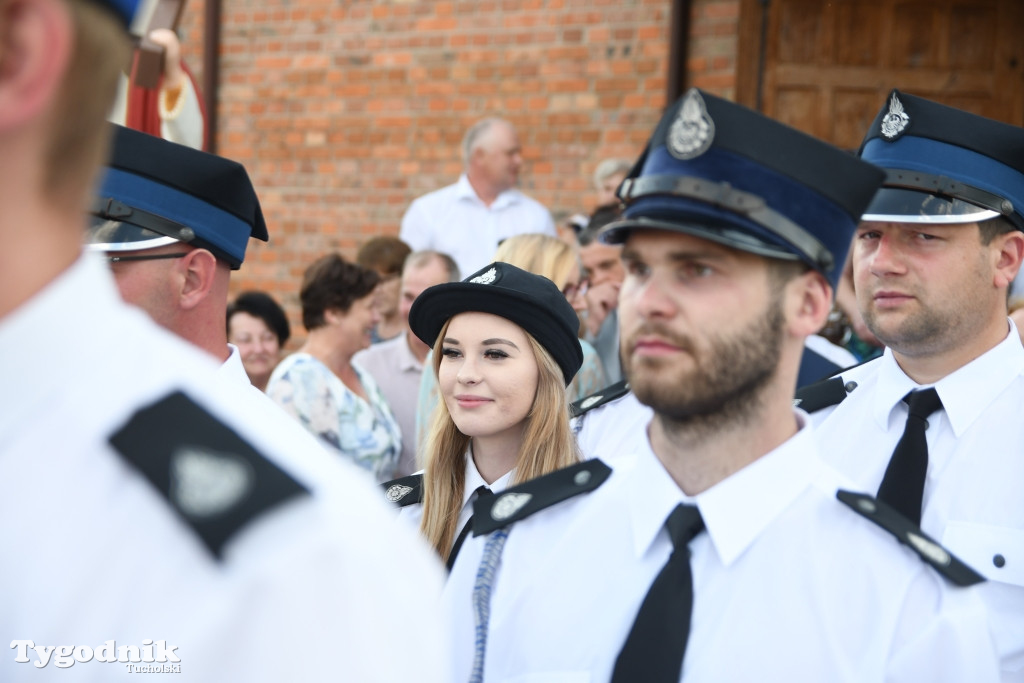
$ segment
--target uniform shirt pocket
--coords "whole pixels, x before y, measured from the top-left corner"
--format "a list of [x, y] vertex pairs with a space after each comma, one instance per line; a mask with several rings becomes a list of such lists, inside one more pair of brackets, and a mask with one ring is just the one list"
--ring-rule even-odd
[[941, 540], [943, 545], [963, 561], [990, 580], [1024, 588], [1024, 530], [998, 526], [966, 522], [949, 522]]

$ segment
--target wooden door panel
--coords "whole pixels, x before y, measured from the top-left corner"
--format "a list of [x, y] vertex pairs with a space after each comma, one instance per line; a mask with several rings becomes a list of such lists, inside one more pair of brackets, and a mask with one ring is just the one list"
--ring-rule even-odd
[[[1015, 125], [1024, 125], [1024, 42], [1024, 2], [1017, 0], [822, 0], [741, 0], [739, 65], [736, 100], [766, 114], [843, 147], [856, 147], [892, 86]], [[763, 61], [761, 55], [762, 21], [765, 35]]]

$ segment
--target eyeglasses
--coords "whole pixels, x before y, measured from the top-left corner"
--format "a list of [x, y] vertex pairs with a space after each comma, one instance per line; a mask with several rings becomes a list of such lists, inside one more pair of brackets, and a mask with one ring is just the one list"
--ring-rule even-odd
[[589, 288], [589, 279], [583, 279], [578, 283], [566, 285], [562, 290], [563, 293], [567, 300], [571, 301], [578, 296], [581, 296], [586, 294]]
[[113, 256], [105, 256], [110, 264], [114, 263], [136, 261], [154, 260], [178, 258], [186, 256], [188, 252], [177, 252], [172, 253], [145, 255]]

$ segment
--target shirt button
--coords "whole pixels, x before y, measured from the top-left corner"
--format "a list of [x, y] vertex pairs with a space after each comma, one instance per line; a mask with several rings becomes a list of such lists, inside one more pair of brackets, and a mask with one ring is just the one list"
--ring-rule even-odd
[[1000, 568], [1004, 567], [1006, 563], [1004, 556], [1000, 554], [996, 554], [993, 558], [993, 563], [995, 567]]

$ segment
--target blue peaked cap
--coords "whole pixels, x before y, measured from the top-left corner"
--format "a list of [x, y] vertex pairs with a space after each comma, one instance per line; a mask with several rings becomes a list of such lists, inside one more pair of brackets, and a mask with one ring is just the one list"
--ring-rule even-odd
[[165, 245], [174, 240], [207, 249], [237, 270], [243, 261], [249, 237], [267, 241], [268, 233], [258, 198], [245, 168], [236, 162], [112, 123], [114, 144], [92, 212], [96, 219], [89, 240], [91, 249], [111, 251], [145, 249]]
[[822, 273], [836, 287], [860, 216], [884, 178], [884, 172], [841, 150], [744, 107], [692, 88], [662, 118], [639, 160], [618, 191], [625, 206], [623, 218], [605, 228], [600, 237], [607, 243], [622, 243], [631, 229], [646, 228], [683, 232], [765, 257], [801, 261]]
[[1024, 230], [1024, 129], [950, 107], [894, 89], [889, 94], [867, 133], [859, 152], [861, 158], [887, 170], [887, 180], [864, 216], [866, 220], [891, 219], [895, 221], [922, 223], [966, 223], [1002, 215], [1019, 229]]

